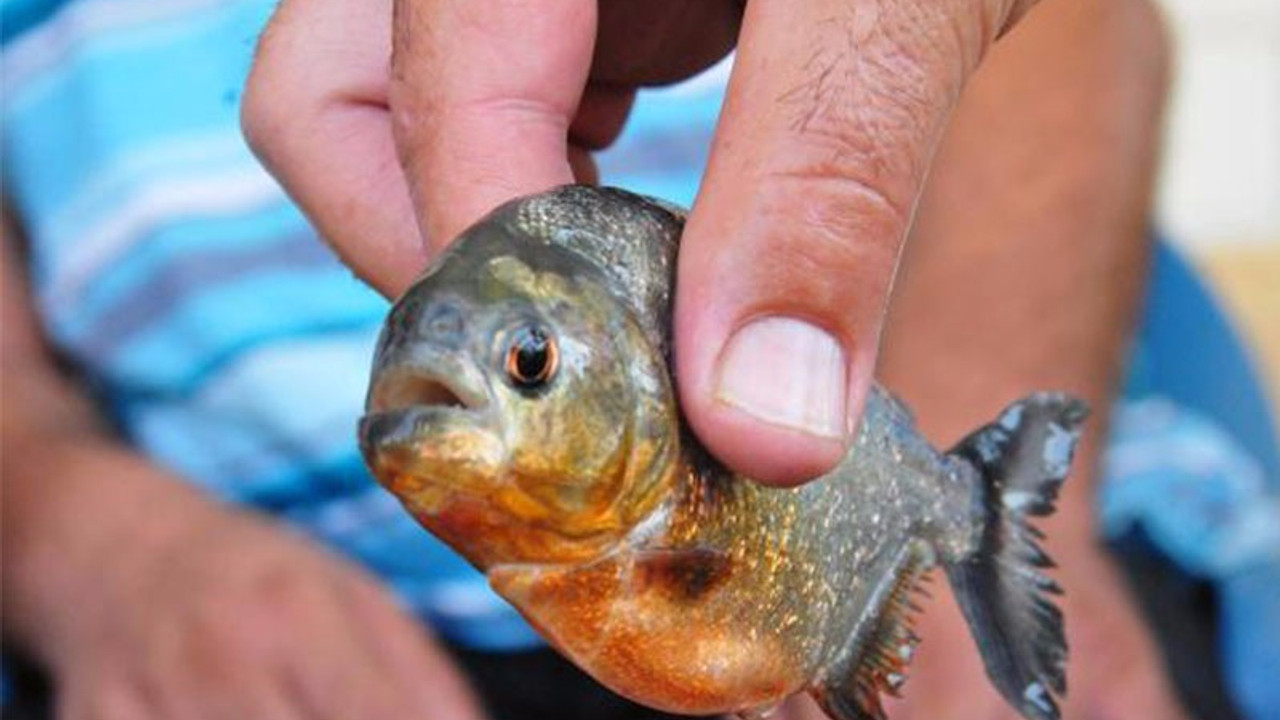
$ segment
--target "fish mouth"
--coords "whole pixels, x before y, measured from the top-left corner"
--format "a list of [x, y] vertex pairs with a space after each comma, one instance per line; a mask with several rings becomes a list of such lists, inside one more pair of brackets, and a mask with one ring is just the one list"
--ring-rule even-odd
[[447, 363], [427, 365], [412, 363], [382, 369], [377, 375], [368, 395], [365, 414], [360, 421], [358, 431], [360, 448], [368, 466], [381, 478], [386, 472], [399, 473], [419, 464], [415, 458], [438, 457], [457, 444], [442, 441], [459, 433], [470, 435], [490, 429], [491, 403], [483, 375], [458, 363]]
[[371, 388], [366, 405], [366, 415], [418, 412], [434, 410], [462, 410], [479, 411], [485, 409], [489, 403], [488, 395], [480, 383], [467, 377], [467, 373], [441, 373], [431, 369], [411, 366], [388, 369], [375, 382]]

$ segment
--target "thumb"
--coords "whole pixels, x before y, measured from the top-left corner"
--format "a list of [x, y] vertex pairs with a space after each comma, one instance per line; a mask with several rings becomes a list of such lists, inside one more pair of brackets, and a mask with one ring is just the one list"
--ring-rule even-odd
[[933, 152], [963, 84], [988, 44], [1010, 19], [1014, 3], [1007, 0], [816, 0], [803, 3], [748, 2], [736, 62], [706, 178], [686, 228], [679, 265], [676, 316], [676, 357], [682, 404], [696, 434], [718, 458], [739, 472], [772, 484], [794, 484], [830, 470], [846, 454], [871, 383], [886, 303], [900, 249]]

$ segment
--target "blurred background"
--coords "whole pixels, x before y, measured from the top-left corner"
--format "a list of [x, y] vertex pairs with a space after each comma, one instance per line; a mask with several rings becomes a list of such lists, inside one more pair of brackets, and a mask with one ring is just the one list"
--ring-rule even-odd
[[1274, 408], [1280, 385], [1280, 3], [1275, 0], [1161, 0], [1178, 43], [1178, 65], [1166, 142], [1165, 166], [1160, 185], [1158, 217], [1169, 238], [1206, 274], [1258, 353], [1258, 363], [1268, 379]]
[[[1280, 414], [1280, 3], [1275, 0], [1161, 0], [1176, 44], [1176, 68], [1154, 221], [1168, 248], [1159, 252], [1127, 401], [1118, 410], [1100, 506], [1109, 541], [1126, 566], [1153, 623], [1187, 702], [1203, 717], [1229, 717], [1233, 710], [1251, 718], [1280, 718], [1280, 693], [1275, 686], [1280, 659], [1280, 462], [1276, 419]], [[1194, 657], [1207, 655], [1215, 647], [1221, 655], [1223, 686], [1215, 689]], [[1195, 621], [1206, 616], [1218, 619], [1212, 631]]]

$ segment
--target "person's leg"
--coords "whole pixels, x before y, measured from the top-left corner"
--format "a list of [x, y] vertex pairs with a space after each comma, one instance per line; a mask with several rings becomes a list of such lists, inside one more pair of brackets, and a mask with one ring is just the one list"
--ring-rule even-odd
[[[1064, 389], [1085, 398], [1093, 408], [1087, 440], [1061, 498], [1058, 515], [1040, 525], [1050, 536], [1046, 547], [1062, 567], [1056, 574], [1068, 592], [1063, 600], [1070, 648], [1067, 718], [1172, 717], [1171, 697], [1153, 646], [1093, 532], [1092, 501], [1099, 447], [1144, 283], [1149, 216], [1169, 67], [1169, 50], [1160, 20], [1148, 0], [1047, 0], [995, 49], [967, 90], [936, 163], [898, 276], [879, 369], [881, 380], [916, 409], [923, 431], [944, 448], [994, 416], [1007, 404], [1035, 389]], [[966, 717], [1012, 716], [984, 679], [974, 645], [950, 597], [931, 603], [921, 626], [923, 641], [898, 717]]]

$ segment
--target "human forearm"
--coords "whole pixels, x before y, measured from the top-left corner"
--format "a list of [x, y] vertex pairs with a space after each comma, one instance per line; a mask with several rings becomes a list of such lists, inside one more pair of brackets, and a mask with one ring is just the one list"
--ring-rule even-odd
[[4, 463], [2, 591], [5, 635], [42, 662], [53, 663], [68, 652], [79, 623], [108, 583], [126, 580], [129, 566], [198, 517], [216, 512], [212, 503], [134, 454], [102, 437], [71, 435], [57, 439], [31, 432], [15, 442], [6, 432]]
[[216, 512], [214, 504], [113, 439], [97, 419], [93, 406], [55, 371], [36, 339], [21, 335], [31, 325], [15, 313], [14, 303], [21, 302], [6, 289], [5, 338], [2, 367], [5, 384], [0, 420], [0, 471], [4, 488], [0, 514], [3, 537], [0, 567], [5, 635], [44, 662], [61, 652], [68, 624], [83, 616], [93, 597], [132, 559], [197, 517]]
[[91, 611], [106, 584], [117, 579], [123, 566], [183, 524], [215, 509], [214, 505], [114, 439], [91, 402], [57, 368], [37, 323], [18, 256], [18, 233], [7, 212], [0, 233], [0, 375], [4, 384], [0, 399], [0, 475], [0, 529], [4, 535], [0, 548], [0, 597], [4, 604], [4, 635], [46, 663], [58, 652], [70, 623]]
[[1045, 3], [995, 51], [969, 87], [939, 155], [910, 240], [893, 301], [880, 370], [887, 383], [917, 407], [926, 431], [939, 442], [951, 442], [1018, 396], [1036, 388], [1064, 389], [1084, 397], [1095, 408], [1087, 440], [1063, 497], [1058, 524], [1089, 525], [1095, 460], [1109, 405], [1118, 384], [1145, 272], [1150, 202], [1167, 74], [1165, 40], [1148, 4], [1138, 1], [1050, 2]]
[[[1054, 573], [1068, 593], [1061, 599], [1071, 652], [1066, 717], [1177, 717], [1154, 647], [1096, 533], [1094, 513], [1095, 482], [1109, 408], [1117, 390], [1143, 284], [1148, 248], [1149, 211], [1167, 72], [1167, 46], [1151, 6], [1141, 0], [1047, 0], [995, 50], [969, 86], [939, 154], [899, 274], [879, 368], [881, 378], [914, 407], [927, 434], [944, 447], [1018, 397], [1038, 388], [1064, 389], [1085, 398], [1095, 410], [1055, 516], [1037, 524], [1047, 532], [1046, 548], [1060, 566]], [[997, 699], [967, 690], [980, 674], [954, 605], [933, 603], [920, 628], [924, 637], [914, 676], [935, 686], [935, 694], [915, 696], [901, 718], [1005, 718]], [[971, 698], [962, 716], [954, 704], [958, 694]]]

